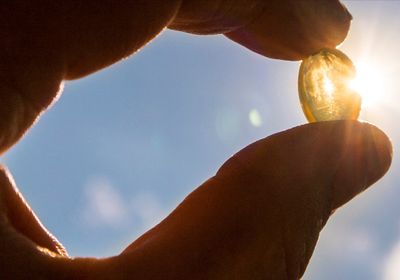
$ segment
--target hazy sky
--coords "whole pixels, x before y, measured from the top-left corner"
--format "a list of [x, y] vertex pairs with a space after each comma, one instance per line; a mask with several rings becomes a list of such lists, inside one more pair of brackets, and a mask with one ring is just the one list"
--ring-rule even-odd
[[[298, 63], [267, 59], [251, 52], [221, 36], [200, 37], [171, 31], [167, 31], [130, 59], [81, 80], [66, 83], [64, 93], [59, 101], [42, 117], [40, 121], [3, 159], [13, 174], [21, 190], [42, 221], [60, 239], [72, 256], [106, 256], [115, 254], [146, 230], [159, 221], [190, 192], [214, 173], [227, 158], [243, 147], [260, 138], [306, 122], [298, 102], [297, 87]], [[335, 280], [340, 279], [378, 279], [391, 280], [400, 279], [400, 254], [400, 191], [397, 186], [400, 180], [397, 153], [399, 147], [400, 115], [399, 97], [400, 51], [400, 1], [349, 1], [345, 2], [355, 18], [349, 36], [340, 48], [365, 70], [370, 80], [377, 80], [369, 88], [377, 98], [364, 109], [362, 118], [378, 125], [392, 138], [394, 149], [394, 160], [390, 172], [371, 189], [337, 212], [323, 231], [305, 279]]]

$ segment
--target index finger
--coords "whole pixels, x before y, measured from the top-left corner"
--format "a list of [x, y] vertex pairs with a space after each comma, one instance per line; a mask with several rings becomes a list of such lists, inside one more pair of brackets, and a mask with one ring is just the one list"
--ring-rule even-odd
[[0, 153], [4, 151], [20, 139], [24, 133], [36, 120], [40, 114], [56, 100], [62, 89], [61, 85], [63, 80], [80, 78], [110, 65], [132, 54], [153, 38], [167, 26], [184, 31], [203, 34], [216, 33], [224, 33], [233, 40], [261, 54], [277, 58], [298, 59], [322, 47], [334, 46], [343, 40], [348, 30], [350, 18], [343, 7], [335, 0], [313, 0], [307, 1], [285, 0], [280, 1], [248, 0], [229, 1], [225, 0], [208, 0], [202, 1], [182, 0], [116, 1], [112, 0], [80, 1], [42, 0], [39, 5], [34, 1], [11, 1], [5, 1], [0, 8], [0, 33], [4, 39], [0, 43], [2, 53], [0, 60]]
[[192, 1], [188, 0], [183, 2], [176, 17], [169, 27], [175, 29], [192, 33], [203, 34], [224, 33], [227, 37], [251, 50], [268, 57], [290, 60], [299, 60], [323, 48], [333, 48], [342, 42], [347, 35], [352, 17], [345, 7], [337, 0], [288, 0], [268, 1], [260, 0], [214, 1], [210, 0], [202, 1]]

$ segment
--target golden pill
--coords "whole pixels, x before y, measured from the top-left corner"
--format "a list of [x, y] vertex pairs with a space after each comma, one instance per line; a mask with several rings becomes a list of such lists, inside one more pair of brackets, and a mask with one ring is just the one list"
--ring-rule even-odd
[[302, 61], [299, 72], [298, 85], [299, 96], [303, 111], [309, 122], [350, 119], [357, 119], [359, 115], [361, 106], [361, 97], [351, 86], [352, 81], [355, 79], [356, 71], [355, 67], [352, 62], [345, 54], [338, 50], [334, 49], [324, 49], [317, 53], [307, 58]]

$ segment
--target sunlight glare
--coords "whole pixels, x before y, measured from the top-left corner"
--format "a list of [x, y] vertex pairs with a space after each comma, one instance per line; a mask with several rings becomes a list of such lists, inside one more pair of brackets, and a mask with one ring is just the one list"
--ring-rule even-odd
[[357, 74], [355, 79], [351, 83], [351, 88], [358, 92], [362, 98], [362, 108], [376, 106], [382, 99], [385, 92], [385, 82], [381, 70], [374, 65], [365, 63], [366, 62], [356, 63]]
[[333, 92], [335, 88], [332, 82], [327, 76], [328, 75], [325, 75], [324, 80], [324, 86], [323, 84], [325, 92], [331, 97]]

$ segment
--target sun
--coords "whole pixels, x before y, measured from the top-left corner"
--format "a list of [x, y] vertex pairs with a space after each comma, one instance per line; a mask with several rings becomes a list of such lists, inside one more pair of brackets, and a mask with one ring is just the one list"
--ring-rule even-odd
[[385, 84], [384, 75], [380, 68], [376, 65], [362, 61], [355, 64], [357, 73], [355, 79], [351, 83], [351, 88], [358, 92], [362, 99], [362, 107], [365, 108], [375, 106], [383, 100], [383, 95], [386, 91], [385, 88]]

